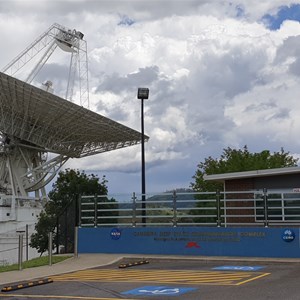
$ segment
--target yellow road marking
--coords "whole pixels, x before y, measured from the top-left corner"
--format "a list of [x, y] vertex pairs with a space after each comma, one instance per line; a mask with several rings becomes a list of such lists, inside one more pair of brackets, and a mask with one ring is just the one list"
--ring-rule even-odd
[[94, 269], [90, 270], [84, 270], [66, 274], [58, 275], [51, 277], [55, 281], [74, 281], [103, 282], [154, 282], [176, 284], [180, 283], [183, 284], [207, 284], [230, 285], [240, 285], [260, 278], [268, 275], [271, 273], [252, 272], [248, 272], [208, 271], [182, 270], [125, 270], [101, 269]]
[[241, 285], [248, 282], [261, 278], [271, 274], [272, 273], [264, 273], [262, 274], [257, 276], [244, 281], [237, 284], [235, 285]]

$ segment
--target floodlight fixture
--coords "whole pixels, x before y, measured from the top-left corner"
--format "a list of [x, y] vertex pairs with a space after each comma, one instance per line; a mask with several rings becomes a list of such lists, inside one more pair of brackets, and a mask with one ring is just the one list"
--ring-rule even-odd
[[149, 98], [149, 88], [138, 88], [138, 91], [137, 98], [140, 99], [144, 100]]

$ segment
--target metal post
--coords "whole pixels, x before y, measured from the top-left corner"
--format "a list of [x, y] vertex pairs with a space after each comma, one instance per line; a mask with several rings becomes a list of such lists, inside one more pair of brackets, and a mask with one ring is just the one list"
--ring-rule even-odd
[[78, 256], [78, 227], [80, 222], [79, 217], [80, 219], [79, 207], [79, 203], [80, 195], [78, 195], [75, 200], [75, 220], [74, 237], [74, 257], [77, 258]]
[[26, 225], [26, 261], [28, 261], [29, 257], [28, 258], [29, 254], [29, 227], [27, 223]]
[[23, 234], [19, 234], [19, 238], [18, 253], [18, 269], [21, 270], [22, 270], [23, 256]]
[[217, 214], [217, 227], [221, 227], [221, 215], [220, 200], [220, 192], [218, 189], [216, 192], [216, 198]]
[[95, 195], [94, 198], [94, 227], [97, 227], [97, 195]]
[[138, 91], [137, 98], [141, 100], [141, 131], [142, 135], [141, 144], [141, 151], [142, 171], [142, 223], [146, 225], [146, 202], [145, 204], [146, 198], [145, 177], [145, 160], [144, 135], [144, 100], [149, 98], [149, 89], [147, 88], [138, 88]]
[[59, 254], [59, 217], [57, 217], [56, 220], [56, 254]]
[[226, 186], [226, 181], [224, 181], [223, 192], [223, 208], [224, 224], [225, 229], [227, 226], [227, 201]]
[[52, 241], [53, 239], [52, 232], [49, 232], [48, 237], [48, 246], [49, 262], [49, 266], [52, 266], [52, 249], [53, 241]]
[[74, 237], [74, 257], [77, 258], [78, 258], [78, 226], [75, 226]]
[[264, 226], [267, 227], [268, 227], [268, 206], [267, 199], [268, 201], [267, 196], [267, 189], [265, 188], [263, 189], [263, 193], [264, 209]]
[[65, 226], [64, 231], [65, 239], [64, 241], [65, 253], [68, 253], [68, 207], [66, 207], [65, 212]]
[[176, 192], [174, 189], [173, 194], [173, 227], [177, 227], [177, 203], [176, 201], [177, 197]]
[[75, 213], [75, 227], [78, 226], [79, 222], [79, 204], [78, 206], [79, 199], [79, 195], [75, 196], [75, 209], [74, 207]]
[[81, 215], [82, 205], [82, 201], [81, 194], [78, 198], [78, 205], [77, 203], [78, 207], [78, 226], [81, 227]]
[[146, 192], [145, 183], [145, 155], [144, 136], [144, 99], [141, 99], [141, 128], [142, 134], [141, 149], [141, 153], [142, 171], [142, 223], [145, 224], [146, 222], [146, 213], [145, 196]]
[[133, 192], [132, 201], [133, 201], [132, 203], [133, 207], [132, 208], [132, 226], [135, 227], [136, 227], [136, 197], [135, 192]]

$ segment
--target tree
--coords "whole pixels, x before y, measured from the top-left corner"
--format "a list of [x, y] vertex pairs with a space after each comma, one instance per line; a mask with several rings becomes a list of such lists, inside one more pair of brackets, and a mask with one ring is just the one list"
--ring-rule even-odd
[[[194, 181], [191, 185], [194, 191], [201, 192], [215, 192], [218, 190], [222, 190], [223, 186], [222, 183], [207, 181], [204, 180], [204, 174], [210, 175], [215, 174], [256, 170], [277, 168], [297, 166], [298, 159], [292, 157], [289, 152], [285, 152], [283, 148], [278, 152], [271, 153], [269, 150], [264, 150], [259, 153], [250, 153], [246, 145], [241, 149], [234, 149], [229, 147], [224, 149], [219, 159], [214, 159], [210, 156], [198, 164], [197, 169], [193, 177]], [[207, 203], [203, 202], [198, 202], [196, 206], [202, 209], [200, 210], [191, 210], [189, 214], [198, 214], [207, 215], [211, 214], [211, 208], [216, 206], [214, 202]], [[196, 196], [197, 199], [215, 199], [215, 195], [203, 195], [201, 194]], [[214, 217], [208, 217], [205, 222], [214, 222], [216, 221]], [[196, 218], [195, 221], [202, 221]]]
[[194, 191], [204, 192], [215, 191], [218, 189], [222, 189], [222, 184], [206, 181], [203, 178], [204, 174], [210, 175], [213, 174], [218, 174], [234, 172], [238, 172], [256, 170], [277, 168], [297, 166], [298, 159], [295, 159], [289, 152], [285, 152], [283, 148], [278, 152], [271, 153], [268, 149], [258, 153], [250, 153], [246, 145], [242, 149], [224, 148], [222, 153], [219, 159], [214, 159], [210, 156], [198, 164], [196, 172], [193, 177], [194, 181], [191, 185]]
[[30, 245], [38, 250], [41, 254], [48, 249], [48, 234], [51, 230], [54, 234], [53, 236], [56, 241], [57, 249], [59, 245], [64, 244], [66, 252], [73, 251], [74, 231], [75, 223], [78, 223], [78, 200], [79, 196], [96, 195], [107, 195], [108, 190], [106, 185], [107, 181], [104, 175], [100, 183], [98, 177], [93, 174], [89, 175], [72, 169], [67, 169], [58, 173], [57, 181], [53, 185], [53, 189], [48, 193], [49, 200], [46, 204], [44, 209], [41, 213], [38, 221], [35, 227], [36, 233], [32, 235]]
[[48, 233], [53, 231], [54, 228], [56, 223], [54, 218], [52, 216], [48, 215], [43, 211], [42, 211], [39, 216], [39, 220], [35, 226], [35, 232], [31, 237], [30, 246], [37, 249], [38, 253], [42, 254], [46, 251], [48, 250]]

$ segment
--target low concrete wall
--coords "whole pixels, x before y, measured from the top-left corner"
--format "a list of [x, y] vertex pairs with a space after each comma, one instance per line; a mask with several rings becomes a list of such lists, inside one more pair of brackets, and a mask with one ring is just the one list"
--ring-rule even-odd
[[222, 228], [200, 227], [146, 227], [142, 228], [79, 228], [79, 234], [78, 253], [119, 253], [142, 254], [183, 255], [226, 256], [255, 257], [300, 258], [299, 232], [299, 228]]
[[[19, 243], [19, 237], [1, 237], [1, 234], [0, 236], [0, 266], [13, 264], [18, 263]], [[40, 252], [39, 254], [36, 249], [29, 247], [31, 246], [26, 247], [26, 242], [24, 238], [23, 241], [23, 261], [26, 261], [26, 256], [28, 255], [29, 260], [40, 256]], [[27, 252], [28, 249], [28, 254]]]

